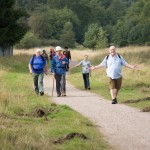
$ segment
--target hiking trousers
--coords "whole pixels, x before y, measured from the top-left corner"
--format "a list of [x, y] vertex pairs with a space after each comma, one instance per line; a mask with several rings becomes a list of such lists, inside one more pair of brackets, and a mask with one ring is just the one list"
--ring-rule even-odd
[[90, 88], [89, 73], [84, 73], [82, 74], [83, 78], [84, 84], [85, 89]]
[[56, 74], [55, 76], [56, 82], [56, 90], [58, 95], [61, 94], [66, 94], [66, 75], [65, 74], [61, 75]]
[[32, 73], [34, 85], [35, 91], [36, 93], [43, 92], [44, 92], [43, 84], [44, 72], [40, 73], [42, 74]]

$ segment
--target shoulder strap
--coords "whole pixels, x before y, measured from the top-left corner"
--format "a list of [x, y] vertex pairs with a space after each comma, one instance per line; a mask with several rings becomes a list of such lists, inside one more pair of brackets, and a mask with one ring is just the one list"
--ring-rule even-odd
[[31, 65], [32, 64], [33, 65], [34, 60], [35, 56], [35, 53], [32, 57]]
[[120, 59], [121, 59], [121, 56], [118, 54], [117, 54]]
[[43, 56], [41, 55], [42, 60], [44, 63], [45, 60]]
[[106, 60], [108, 60], [109, 56], [108, 54], [106, 57]]

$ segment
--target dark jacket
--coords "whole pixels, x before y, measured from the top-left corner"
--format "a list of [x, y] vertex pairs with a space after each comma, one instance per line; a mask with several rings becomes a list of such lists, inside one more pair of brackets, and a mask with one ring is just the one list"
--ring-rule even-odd
[[64, 51], [63, 53], [67, 58], [69, 61], [71, 58], [71, 54], [69, 50], [68, 51]]
[[[70, 63], [69, 62], [65, 55], [61, 55], [63, 56], [59, 59], [59, 56], [57, 55], [55, 55], [52, 60], [52, 69], [51, 67], [52, 72], [60, 75], [66, 74], [66, 65]], [[62, 61], [65, 61], [65, 64], [62, 64]]]

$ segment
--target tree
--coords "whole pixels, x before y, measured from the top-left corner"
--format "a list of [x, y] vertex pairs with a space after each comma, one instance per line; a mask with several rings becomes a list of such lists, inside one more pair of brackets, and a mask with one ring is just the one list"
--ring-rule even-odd
[[1, 0], [0, 3], [0, 7], [1, 11], [0, 16], [0, 45], [3, 46], [11, 45], [11, 46], [17, 43], [21, 39], [22, 39], [26, 32], [27, 32], [28, 29], [29, 28], [17, 20], [22, 17], [27, 16], [27, 14], [23, 11], [19, 9], [17, 10], [13, 8], [14, 4], [15, 4], [15, 0]]
[[49, 9], [48, 7], [48, 9], [42, 12], [37, 12], [33, 15], [30, 17], [29, 22], [31, 29], [31, 30], [41, 38], [48, 39], [59, 39], [63, 28], [66, 22], [71, 22], [72, 24], [77, 26], [79, 23], [79, 21], [77, 17], [74, 13], [74, 12], [69, 9], [65, 8], [60, 10], [53, 9]]
[[60, 36], [61, 45], [64, 47], [67, 46], [71, 48], [74, 48], [75, 46], [76, 41], [75, 38], [75, 33], [73, 31], [73, 26], [71, 22], [67, 22], [64, 26], [64, 27]]
[[108, 41], [106, 31], [102, 29], [104, 28], [100, 27], [99, 29], [97, 41], [96, 46], [98, 48], [106, 48], [108, 45]]
[[83, 44], [85, 47], [92, 48], [94, 50], [96, 47], [99, 30], [99, 28], [98, 24], [92, 24], [90, 25], [89, 26], [87, 32], [85, 34], [85, 39]]
[[128, 10], [125, 16], [122, 17], [115, 26], [114, 29], [114, 34], [113, 38], [116, 43], [120, 46], [125, 46], [130, 44], [135, 45], [140, 45], [149, 44], [150, 38], [150, 20], [149, 22], [150, 13], [149, 8], [150, 10], [150, 1], [148, 0], [140, 0], [133, 4]]

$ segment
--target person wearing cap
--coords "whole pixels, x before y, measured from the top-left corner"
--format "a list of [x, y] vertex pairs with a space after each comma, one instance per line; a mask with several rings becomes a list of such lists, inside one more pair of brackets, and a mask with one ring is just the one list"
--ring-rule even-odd
[[117, 99], [118, 93], [121, 87], [122, 79], [122, 73], [121, 75], [122, 70], [122, 66], [124, 66], [128, 68], [135, 69], [139, 68], [136, 66], [138, 65], [131, 65], [126, 62], [123, 58], [123, 57], [116, 53], [116, 47], [114, 46], [110, 46], [109, 51], [110, 54], [104, 58], [104, 59], [100, 64], [96, 66], [92, 66], [91, 69], [92, 70], [104, 67], [107, 67], [107, 75], [109, 79], [109, 86], [110, 92], [112, 99], [112, 104], [117, 104]]
[[46, 61], [42, 55], [41, 54], [41, 50], [39, 49], [37, 49], [36, 52], [30, 60], [29, 63], [29, 70], [33, 77], [34, 86], [35, 90], [35, 92], [38, 96], [39, 92], [41, 96], [44, 95], [43, 81], [44, 75], [44, 71], [46, 75], [47, 73], [47, 68]]
[[56, 80], [56, 87], [57, 95], [58, 97], [62, 96], [66, 96], [66, 65], [70, 64], [69, 63], [69, 62], [65, 55], [63, 54], [62, 53], [62, 48], [59, 46], [57, 46], [56, 49], [56, 55], [53, 57], [52, 62], [52, 66], [51, 70]]

